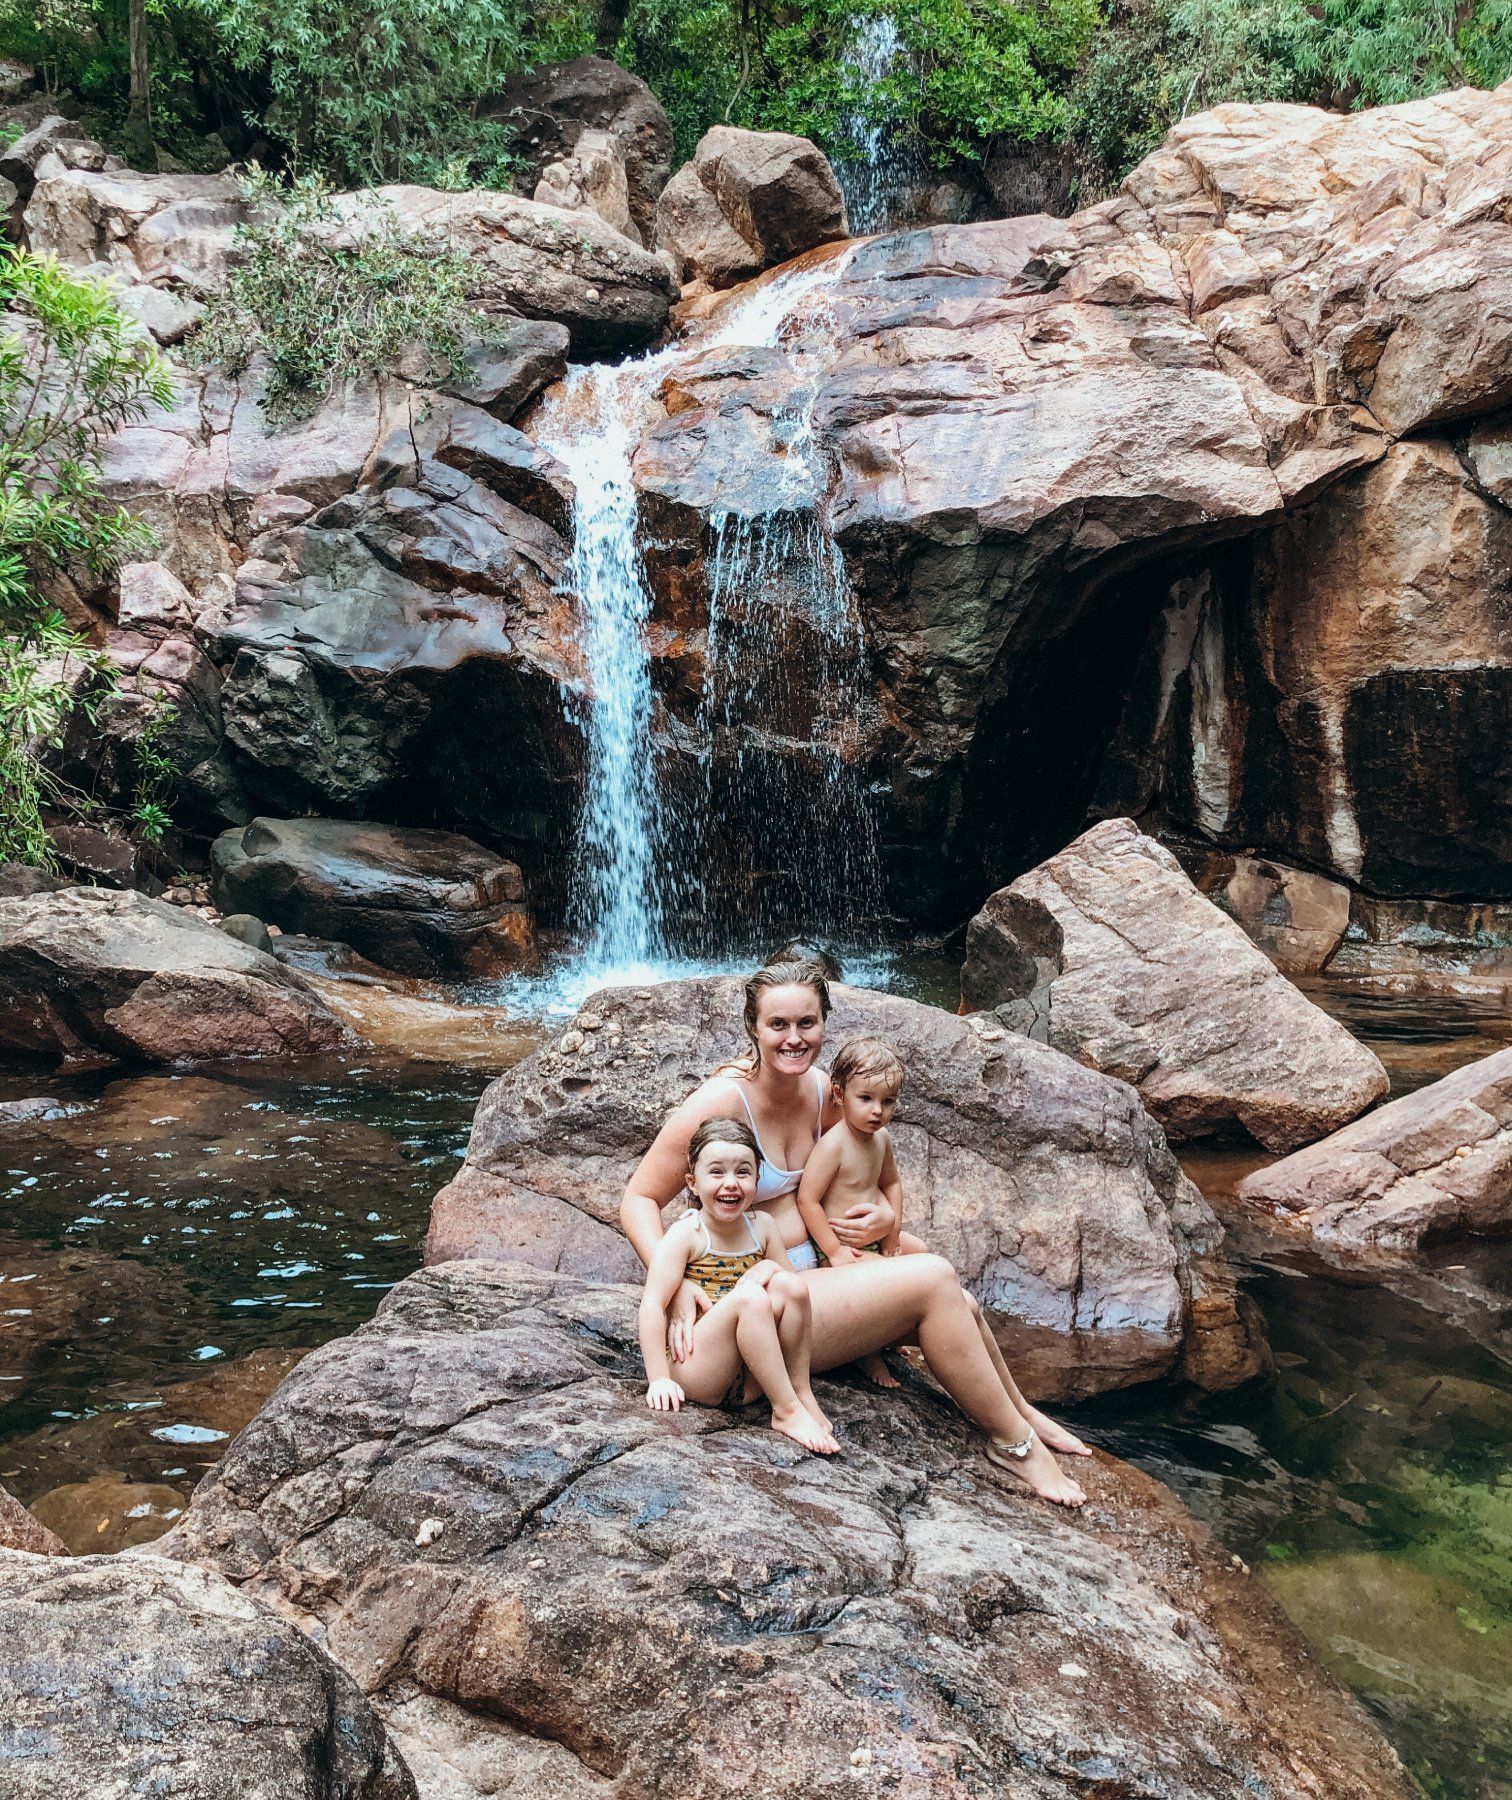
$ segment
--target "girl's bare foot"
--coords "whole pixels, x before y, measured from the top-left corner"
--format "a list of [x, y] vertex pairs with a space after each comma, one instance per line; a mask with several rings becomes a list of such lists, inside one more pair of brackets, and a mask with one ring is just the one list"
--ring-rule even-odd
[[824, 1431], [833, 1435], [833, 1424], [813, 1393], [811, 1388], [801, 1388], [796, 1390], [800, 1404], [821, 1427]]
[[1058, 1423], [1036, 1408], [1024, 1405], [1020, 1409], [1044, 1445], [1050, 1450], [1070, 1455], [1088, 1457], [1092, 1455], [1092, 1449], [1063, 1425]]
[[872, 1384], [885, 1389], [897, 1389], [902, 1385], [888, 1368], [883, 1356], [879, 1353], [867, 1356], [862, 1361], [863, 1373]]
[[1006, 1441], [989, 1438], [985, 1453], [990, 1463], [1020, 1479], [1037, 1497], [1074, 1510], [1085, 1504], [1087, 1496], [1077, 1483], [1062, 1471], [1052, 1455], [1037, 1438], [1028, 1453], [1021, 1458], [998, 1447]]
[[791, 1438], [804, 1448], [816, 1454], [833, 1454], [838, 1451], [839, 1446], [831, 1431], [820, 1425], [802, 1405], [796, 1405], [789, 1411], [779, 1412], [774, 1408], [771, 1421], [773, 1430]]

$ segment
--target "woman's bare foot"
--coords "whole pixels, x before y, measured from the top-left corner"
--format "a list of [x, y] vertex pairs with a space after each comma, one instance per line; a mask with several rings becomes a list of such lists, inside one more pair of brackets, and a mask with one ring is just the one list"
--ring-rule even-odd
[[1020, 1409], [1044, 1445], [1050, 1450], [1070, 1455], [1088, 1457], [1092, 1455], [1091, 1448], [1068, 1429], [1034, 1407], [1025, 1405]]
[[985, 1454], [990, 1462], [1019, 1479], [1038, 1497], [1074, 1510], [1085, 1504], [1087, 1496], [1078, 1484], [1062, 1471], [1052, 1455], [1037, 1438], [1027, 1455], [1021, 1458], [999, 1449], [1002, 1440], [988, 1438]]
[[789, 1437], [806, 1449], [816, 1454], [833, 1454], [838, 1451], [838, 1443], [830, 1430], [820, 1425], [802, 1405], [796, 1405], [790, 1411], [780, 1412], [774, 1408], [771, 1420], [773, 1430]]
[[861, 1367], [866, 1377], [873, 1385], [886, 1389], [897, 1389], [902, 1385], [889, 1369], [881, 1353], [875, 1353], [862, 1359]]

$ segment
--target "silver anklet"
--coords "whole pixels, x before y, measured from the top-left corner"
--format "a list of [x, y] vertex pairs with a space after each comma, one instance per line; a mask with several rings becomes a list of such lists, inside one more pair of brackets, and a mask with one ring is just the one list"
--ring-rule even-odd
[[1038, 1440], [1032, 1427], [1021, 1442], [1011, 1443], [997, 1437], [990, 1440], [992, 1447], [1000, 1453], [1022, 1460], [1028, 1457]]

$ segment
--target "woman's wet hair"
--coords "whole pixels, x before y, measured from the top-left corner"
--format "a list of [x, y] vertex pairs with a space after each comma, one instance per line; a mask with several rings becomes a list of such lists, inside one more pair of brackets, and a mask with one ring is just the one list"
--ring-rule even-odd
[[759, 1051], [756, 1034], [761, 996], [771, 989], [789, 985], [808, 987], [815, 993], [821, 1019], [826, 1021], [832, 1008], [828, 977], [822, 964], [813, 959], [796, 959], [787, 961], [774, 961], [755, 971], [745, 984], [743, 1020], [751, 1045], [750, 1066], [754, 1072], [759, 1063]]
[[760, 1148], [754, 1132], [748, 1122], [730, 1117], [714, 1117], [703, 1121], [693, 1130], [688, 1149], [688, 1167], [690, 1171], [696, 1168], [700, 1156], [710, 1143], [738, 1144], [749, 1151], [759, 1167], [761, 1156]]
[[901, 1089], [906, 1075], [906, 1066], [900, 1053], [887, 1039], [876, 1035], [865, 1035], [847, 1040], [837, 1051], [830, 1070], [831, 1080], [843, 1091], [855, 1080], [867, 1077], [885, 1084], [896, 1092]]

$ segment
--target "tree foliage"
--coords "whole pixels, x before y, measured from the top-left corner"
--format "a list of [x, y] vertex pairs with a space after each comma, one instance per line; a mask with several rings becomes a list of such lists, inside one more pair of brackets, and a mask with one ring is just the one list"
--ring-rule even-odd
[[140, 522], [101, 493], [100, 445], [108, 433], [170, 403], [174, 389], [167, 368], [117, 306], [108, 286], [67, 272], [53, 260], [10, 248], [0, 255], [0, 687], [0, 857], [43, 863], [51, 858], [42, 809], [71, 799], [44, 764], [45, 751], [57, 745], [76, 706], [93, 707], [108, 680], [108, 665], [44, 598], [45, 580], [60, 571], [85, 569], [98, 574], [147, 549], [152, 541]]
[[406, 242], [380, 205], [369, 206], [356, 227], [337, 210], [334, 194], [318, 176], [301, 177], [287, 187], [255, 169], [243, 185], [253, 205], [253, 221], [241, 231], [242, 255], [222, 292], [214, 297], [189, 349], [197, 360], [239, 372], [258, 351], [270, 360], [265, 393], [270, 412], [288, 417], [311, 409], [333, 386], [349, 377], [387, 368], [414, 346], [444, 365], [459, 367], [468, 342], [479, 338], [486, 324], [471, 302], [477, 271], [465, 254]]

